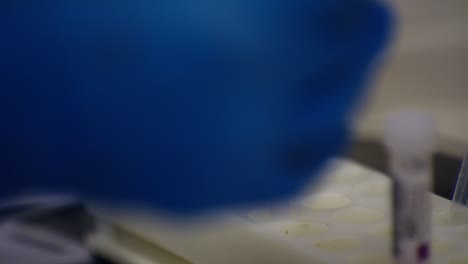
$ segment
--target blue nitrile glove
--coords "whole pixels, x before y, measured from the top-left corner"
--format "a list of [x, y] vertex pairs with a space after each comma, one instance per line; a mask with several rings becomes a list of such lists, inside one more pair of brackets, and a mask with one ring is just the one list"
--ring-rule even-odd
[[2, 197], [26, 190], [35, 189], [73, 192], [114, 202], [139, 202], [172, 212], [187, 212], [253, 203], [261, 203], [290, 197], [312, 178], [313, 173], [325, 160], [339, 151], [347, 140], [350, 110], [361, 92], [373, 61], [388, 37], [390, 20], [388, 10], [380, 2], [363, 0], [176, 0], [96, 1], [31, 0], [27, 1], [5, 1], [0, 4], [0, 168]]

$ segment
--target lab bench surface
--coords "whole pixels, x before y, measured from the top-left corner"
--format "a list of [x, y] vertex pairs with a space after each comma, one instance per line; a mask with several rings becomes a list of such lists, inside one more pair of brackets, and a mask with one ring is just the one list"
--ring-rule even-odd
[[[102, 217], [110, 220], [108, 226], [89, 239], [89, 245], [105, 256], [119, 261], [123, 264], [165, 263], [174, 264], [199, 263], [207, 264], [262, 263], [295, 263], [299, 264], [322, 263], [390, 263], [391, 220], [390, 203], [390, 182], [387, 176], [353, 162], [338, 160], [332, 163], [327, 171], [327, 180], [318, 188], [310, 188], [300, 199], [282, 206], [227, 212], [214, 216], [210, 220], [206, 218], [185, 222], [166, 218], [146, 210], [101, 210]], [[432, 194], [433, 263], [468, 263], [468, 253], [462, 245], [468, 243], [468, 211], [463, 210], [455, 222], [449, 220], [450, 201]]]

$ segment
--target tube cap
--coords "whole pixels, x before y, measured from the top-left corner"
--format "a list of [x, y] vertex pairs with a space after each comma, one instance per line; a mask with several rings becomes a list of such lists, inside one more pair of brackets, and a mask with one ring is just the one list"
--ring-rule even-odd
[[424, 155], [433, 151], [435, 147], [436, 123], [434, 119], [430, 113], [422, 111], [396, 111], [398, 112], [393, 112], [388, 115], [385, 121], [384, 134], [384, 142], [387, 148], [392, 152], [404, 153], [414, 155]]

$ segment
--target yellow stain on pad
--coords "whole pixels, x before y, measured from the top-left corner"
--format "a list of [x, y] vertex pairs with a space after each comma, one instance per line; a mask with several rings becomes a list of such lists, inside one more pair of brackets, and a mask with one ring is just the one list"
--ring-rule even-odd
[[450, 217], [448, 212], [446, 211], [436, 211], [432, 213], [432, 221], [437, 225], [450, 225]]
[[333, 183], [340, 184], [348, 184], [358, 182], [368, 177], [368, 173], [361, 168], [357, 167], [348, 167], [350, 168], [346, 168], [346, 171], [340, 172], [339, 170], [335, 172], [331, 178], [331, 182]]
[[362, 243], [356, 239], [348, 237], [345, 237], [341, 238], [335, 238], [322, 241], [315, 243], [315, 247], [322, 250], [330, 252], [348, 252], [354, 250], [356, 250], [362, 247]]
[[356, 224], [368, 224], [376, 222], [380, 220], [384, 219], [384, 213], [376, 209], [363, 207], [353, 207], [342, 210], [335, 215], [335, 219], [339, 222], [343, 223]]
[[458, 205], [451, 205], [449, 212], [447, 213], [449, 218], [448, 219], [448, 223], [451, 225], [464, 225], [468, 224], [468, 210], [466, 210], [466, 207]]
[[321, 193], [316, 195], [315, 195], [309, 199], [308, 199], [304, 202], [304, 206], [317, 210], [336, 209], [345, 207], [351, 204], [351, 199], [344, 195], [339, 193]]
[[453, 245], [447, 241], [435, 240], [432, 246], [434, 254], [439, 255], [443, 255], [448, 253], [453, 249]]
[[379, 182], [375, 182], [369, 183], [359, 187], [357, 190], [360, 195], [372, 196], [374, 197], [381, 196], [388, 197], [390, 194], [390, 184], [389, 182], [381, 181], [377, 181]]
[[374, 227], [369, 230], [369, 233], [373, 236], [380, 239], [390, 239], [392, 234], [392, 228], [389, 223], [384, 223], [386, 224], [380, 224]]
[[458, 210], [454, 211], [447, 210], [446, 208], [442, 209], [437, 209], [432, 212], [432, 218], [433, 224], [440, 225], [449, 226], [455, 226], [466, 225], [468, 222], [468, 213], [465, 211]]
[[461, 231], [462, 235], [467, 239], [468, 239], [468, 226], [464, 226], [462, 230]]
[[394, 263], [391, 257], [390, 256], [374, 255], [363, 255], [351, 259], [351, 263], [360, 264], [390, 264]]
[[297, 224], [288, 226], [288, 227], [282, 229], [282, 233], [286, 235], [293, 236], [306, 236], [322, 234], [328, 231], [329, 227], [325, 224], [317, 222], [302, 222]]
[[454, 259], [453, 259], [446, 263], [449, 264], [468, 264], [468, 257], [464, 257], [466, 258]]

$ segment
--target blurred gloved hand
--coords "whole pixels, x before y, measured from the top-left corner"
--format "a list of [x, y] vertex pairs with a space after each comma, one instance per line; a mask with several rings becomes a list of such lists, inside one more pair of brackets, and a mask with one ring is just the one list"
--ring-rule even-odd
[[312, 177], [313, 173], [325, 160], [339, 151], [346, 141], [349, 116], [371, 70], [376, 57], [388, 38], [391, 18], [387, 9], [381, 2], [366, 0], [184, 0], [90, 1], [31, 0], [27, 1], [8, 1], [0, 3], [0, 174], [2, 179], [0, 194], [4, 197], [22, 190], [39, 189], [77, 193], [114, 202], [138, 202], [172, 212], [188, 212], [284, 199], [297, 192]]

